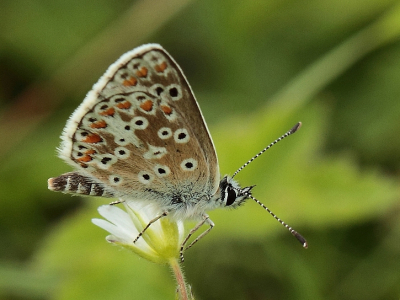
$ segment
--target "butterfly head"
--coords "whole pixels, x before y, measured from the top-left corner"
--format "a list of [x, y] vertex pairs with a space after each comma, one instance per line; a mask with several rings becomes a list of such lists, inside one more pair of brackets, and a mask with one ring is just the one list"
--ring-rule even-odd
[[230, 207], [235, 208], [239, 206], [245, 202], [251, 194], [251, 189], [255, 186], [244, 187], [246, 188], [241, 188], [235, 180], [228, 176], [224, 176], [220, 182], [219, 186], [221, 206], [226, 207]]

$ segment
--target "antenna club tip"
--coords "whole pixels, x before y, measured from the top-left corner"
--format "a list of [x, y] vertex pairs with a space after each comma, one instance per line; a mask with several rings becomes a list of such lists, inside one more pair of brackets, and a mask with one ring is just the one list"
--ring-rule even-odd
[[308, 248], [308, 244], [305, 238], [300, 234], [296, 231], [293, 230], [292, 233], [296, 238], [303, 246], [306, 250]]
[[291, 135], [292, 134], [299, 130], [302, 125], [301, 121], [300, 123], [299, 121], [290, 131]]

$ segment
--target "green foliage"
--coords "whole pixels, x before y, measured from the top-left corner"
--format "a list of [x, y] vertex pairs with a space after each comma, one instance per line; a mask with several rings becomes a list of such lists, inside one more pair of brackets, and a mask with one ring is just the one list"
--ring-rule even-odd
[[243, 170], [237, 177], [243, 186], [256, 184], [253, 195], [307, 238], [310, 249], [304, 250], [298, 242], [264, 210], [251, 200], [238, 210], [218, 210], [209, 213], [216, 226], [209, 235], [186, 253], [185, 270], [196, 299], [398, 299], [400, 295], [400, 224], [399, 220], [400, 112], [399, 91], [400, 67], [400, 7], [397, 1], [323, 1], [187, 1], [79, 1], [19, 0], [3, 2], [0, 11], [0, 135], [2, 139], [0, 146], [0, 227], [3, 239], [0, 245], [0, 299], [173, 299], [176, 286], [167, 269], [106, 243], [104, 231], [90, 223], [91, 218], [99, 217], [95, 208], [108, 201], [91, 198], [80, 199], [47, 191], [46, 179], [71, 170], [55, 155], [60, 133], [69, 115], [109, 64], [124, 52], [146, 42], [159, 42], [170, 52], [182, 67], [192, 86], [208, 123], [219, 155], [221, 174], [231, 174], [251, 157], [301, 120], [304, 126], [294, 135], [281, 142]]

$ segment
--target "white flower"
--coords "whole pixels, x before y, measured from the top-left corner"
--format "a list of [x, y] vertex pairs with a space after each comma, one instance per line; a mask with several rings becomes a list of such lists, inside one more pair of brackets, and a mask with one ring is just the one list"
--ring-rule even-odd
[[152, 224], [136, 242], [133, 242], [146, 225], [153, 219], [161, 213], [148, 205], [144, 205], [139, 202], [131, 201], [122, 203], [125, 207], [125, 211], [113, 205], [103, 205], [98, 208], [99, 213], [107, 220], [99, 219], [92, 219], [92, 222], [112, 234], [106, 237], [107, 242], [119, 245], [130, 250], [144, 258], [157, 263], [170, 263], [171, 259], [175, 259], [179, 257], [180, 248], [184, 235], [184, 227], [182, 221], [172, 221], [167, 217], [163, 217]]

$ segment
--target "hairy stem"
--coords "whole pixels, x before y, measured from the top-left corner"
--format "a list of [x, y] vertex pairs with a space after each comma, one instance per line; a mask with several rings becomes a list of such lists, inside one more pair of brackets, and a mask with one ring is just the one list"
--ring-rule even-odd
[[180, 300], [188, 300], [187, 287], [183, 273], [180, 265], [176, 259], [175, 258], [170, 260], [170, 266], [175, 276], [178, 286], [180, 296]]

